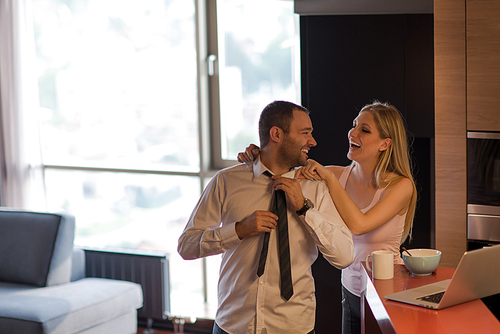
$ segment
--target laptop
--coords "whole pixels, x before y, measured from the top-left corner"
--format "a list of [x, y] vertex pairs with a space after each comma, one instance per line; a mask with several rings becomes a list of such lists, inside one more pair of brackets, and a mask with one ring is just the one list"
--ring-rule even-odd
[[438, 310], [477, 299], [500, 293], [500, 245], [474, 250], [465, 252], [462, 257], [458, 265], [452, 278], [419, 287], [390, 294], [385, 296], [386, 299]]

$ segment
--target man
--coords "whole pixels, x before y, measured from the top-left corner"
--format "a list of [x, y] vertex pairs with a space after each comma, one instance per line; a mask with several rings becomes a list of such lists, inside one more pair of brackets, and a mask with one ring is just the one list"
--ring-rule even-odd
[[[315, 291], [311, 268], [318, 255], [318, 248], [332, 265], [340, 269], [349, 266], [353, 259], [353, 245], [351, 233], [340, 217], [329, 195], [328, 189], [324, 183], [294, 179], [294, 167], [306, 165], [310, 147], [317, 146], [312, 134], [312, 125], [307, 109], [289, 102], [275, 101], [264, 108], [259, 119], [260, 155], [252, 165], [241, 164], [219, 171], [208, 184], [190, 218], [178, 244], [178, 252], [185, 260], [223, 253], [218, 288], [218, 306], [213, 333], [293, 333], [304, 334], [314, 332], [315, 312]], [[287, 201], [283, 217], [279, 211], [282, 206], [277, 199], [281, 189], [285, 192]]]

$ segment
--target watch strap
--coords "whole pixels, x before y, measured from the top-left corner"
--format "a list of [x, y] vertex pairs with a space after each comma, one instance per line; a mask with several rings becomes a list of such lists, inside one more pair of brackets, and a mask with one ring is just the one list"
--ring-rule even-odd
[[305, 199], [304, 204], [302, 208], [296, 211], [297, 215], [299, 215], [300, 216], [305, 214], [312, 206], [312, 205], [308, 204], [311, 202], [307, 199]]

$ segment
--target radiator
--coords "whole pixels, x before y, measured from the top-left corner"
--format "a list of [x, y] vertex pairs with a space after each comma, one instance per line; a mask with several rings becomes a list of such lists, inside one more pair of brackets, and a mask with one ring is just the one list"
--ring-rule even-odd
[[149, 322], [153, 320], [162, 320], [167, 318], [170, 312], [169, 275], [169, 269], [168, 254], [157, 252], [149, 252], [137, 250], [115, 251], [88, 249], [84, 249], [86, 261], [86, 277], [92, 277], [105, 278], [129, 281], [137, 283], [142, 286], [143, 294], [143, 307], [138, 310], [138, 319], [144, 318]]

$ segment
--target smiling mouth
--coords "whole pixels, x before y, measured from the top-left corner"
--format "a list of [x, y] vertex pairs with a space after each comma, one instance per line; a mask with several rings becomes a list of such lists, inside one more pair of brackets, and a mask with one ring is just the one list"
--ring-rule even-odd
[[360, 148], [361, 146], [360, 145], [353, 142], [351, 142], [350, 145], [351, 148]]

